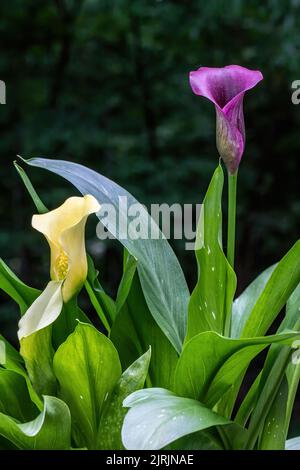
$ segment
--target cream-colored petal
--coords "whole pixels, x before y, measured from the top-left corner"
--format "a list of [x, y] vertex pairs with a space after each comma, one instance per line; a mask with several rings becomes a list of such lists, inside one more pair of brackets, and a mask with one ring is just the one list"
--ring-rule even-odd
[[60, 238], [63, 232], [77, 225], [79, 222], [90, 214], [100, 211], [100, 205], [96, 199], [96, 198], [91, 195], [86, 195], [83, 197], [70, 197], [58, 208], [44, 214], [34, 215], [32, 219], [32, 226], [37, 230], [45, 235], [48, 241], [59, 247], [60, 245]]
[[50, 281], [40, 296], [32, 304], [19, 322], [18, 336], [19, 340], [32, 334], [52, 324], [58, 317], [61, 312], [63, 306], [62, 287], [62, 281]]
[[87, 216], [75, 226], [64, 232], [61, 237], [62, 247], [68, 258], [68, 270], [63, 287], [63, 296], [64, 302], [68, 302], [81, 288], [87, 277], [87, 261], [85, 245], [85, 225], [87, 220]]
[[[74, 263], [71, 263], [71, 259], [75, 259], [79, 255], [78, 272], [72, 271], [71, 276], [64, 291], [71, 291], [75, 294], [77, 287], [84, 282], [86, 275], [86, 259], [82, 260], [85, 255], [84, 240], [84, 229], [87, 216], [100, 210], [100, 205], [94, 197], [90, 195], [86, 195], [83, 197], [72, 197], [68, 199], [58, 208], [45, 214], [38, 215], [34, 215], [32, 219], [32, 226], [37, 230], [44, 234], [49, 244], [51, 253], [51, 263], [50, 272], [52, 280], [61, 280], [65, 278], [71, 265], [75, 269]], [[72, 287], [72, 279], [74, 276], [74, 287]], [[65, 255], [70, 256], [70, 260], [66, 259]], [[65, 297], [70, 299], [70, 293]], [[71, 254], [74, 249], [74, 255]], [[67, 240], [71, 240], [70, 244]]]

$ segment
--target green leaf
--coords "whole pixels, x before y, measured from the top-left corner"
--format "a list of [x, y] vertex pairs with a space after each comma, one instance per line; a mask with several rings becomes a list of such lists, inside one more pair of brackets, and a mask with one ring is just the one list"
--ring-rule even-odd
[[[145, 209], [141, 208], [139, 219], [140, 233], [148, 235], [148, 239], [134, 239], [119, 234], [119, 240], [138, 261], [138, 270], [144, 295], [150, 311], [159, 326], [178, 352], [181, 350], [186, 331], [187, 306], [189, 297], [189, 293], [183, 273], [176, 257], [167, 240], [163, 237], [158, 228]], [[63, 177], [73, 184], [83, 194], [92, 194], [101, 204], [105, 203], [112, 204], [116, 211], [117, 218], [121, 218], [124, 225], [128, 227], [127, 211], [119, 210], [119, 197], [126, 197], [128, 207], [138, 203], [136, 199], [129, 193], [117, 184], [101, 175], [81, 165], [71, 162], [38, 158], [27, 160], [28, 165], [47, 169]], [[110, 213], [102, 222], [109, 229], [114, 221], [114, 214]], [[151, 238], [151, 232], [160, 233], [160, 239]], [[101, 221], [103, 215], [101, 211], [98, 215]]]
[[207, 430], [196, 432], [180, 438], [165, 447], [166, 450], [214, 450], [224, 450], [222, 443], [218, 437], [216, 432], [213, 433], [210, 429]]
[[234, 385], [235, 381], [239, 381], [252, 359], [267, 346], [272, 343], [279, 342], [283, 344], [291, 344], [295, 339], [299, 337], [299, 333], [285, 333], [285, 334], [245, 339], [240, 340], [223, 337], [214, 332], [205, 332], [197, 335], [190, 340], [185, 346], [177, 364], [175, 375], [175, 391], [179, 395], [197, 399], [212, 406], [216, 403], [228, 389]]
[[19, 374], [13, 371], [0, 368], [0, 388], [1, 392], [0, 407], [0, 413], [8, 415], [19, 421], [25, 422], [34, 418], [38, 411], [30, 397], [25, 379]]
[[[244, 442], [245, 449], [253, 449], [255, 446], [260, 433], [262, 432], [266, 419], [269, 414], [282, 383], [289, 360], [290, 362], [291, 351], [290, 347], [273, 344], [267, 356], [257, 391], [257, 398], [250, 421], [248, 429], [248, 437]], [[283, 424], [280, 429], [284, 430]]]
[[70, 432], [71, 426], [69, 409], [63, 401], [53, 397], [44, 396], [44, 407], [42, 412], [32, 421], [24, 423], [17, 422], [15, 419], [0, 412], [0, 434], [11, 442], [20, 449], [45, 450], [65, 450], [70, 448]]
[[235, 338], [239, 338], [255, 304], [264, 289], [272, 274], [277, 265], [276, 264], [268, 268], [255, 279], [243, 292], [234, 302], [232, 308], [231, 337]]
[[300, 450], [300, 437], [294, 437], [296, 438], [292, 438], [286, 441], [285, 448], [285, 450]]
[[101, 414], [105, 401], [114, 388], [121, 375], [121, 368], [117, 352], [112, 343], [107, 337], [100, 333], [91, 325], [79, 323], [75, 330], [59, 348], [54, 357], [54, 371], [60, 385], [60, 393], [62, 398], [69, 406], [72, 418], [73, 435], [78, 447], [96, 448], [97, 437]]
[[151, 355], [151, 350], [149, 349], [146, 353], [134, 362], [122, 375], [110, 396], [106, 402], [101, 418], [100, 423], [97, 442], [97, 449], [114, 450], [120, 450], [124, 449], [122, 444], [121, 435], [122, 424], [127, 411], [123, 406], [123, 401], [128, 395], [137, 390], [143, 388], [148, 371]]
[[299, 261], [300, 255], [300, 241], [298, 241], [281, 260], [277, 265], [270, 277], [263, 290], [259, 296], [243, 328], [241, 337], [250, 337], [264, 335], [267, 331], [277, 316], [300, 281], [300, 265]]
[[[284, 426], [285, 432], [285, 440], [287, 436], [295, 399], [299, 383], [300, 375], [300, 362], [296, 360], [295, 362], [293, 357], [296, 352], [292, 356], [292, 360], [288, 365], [286, 370], [286, 374], [288, 385], [288, 392], [286, 408], [286, 413], [285, 422], [281, 424]], [[286, 310], [286, 314], [280, 326], [278, 331], [282, 331], [287, 328], [292, 329], [295, 331], [299, 330], [300, 326], [300, 317], [299, 313], [300, 309], [300, 284], [298, 286], [290, 297], [287, 303]], [[298, 344], [299, 347], [299, 341]]]
[[21, 356], [10, 344], [1, 334], [0, 337], [0, 341], [4, 344], [5, 354], [5, 361], [1, 365], [6, 369], [15, 372], [24, 378], [27, 384], [31, 399], [41, 411], [42, 408], [42, 404], [41, 400], [34, 389], [30, 380], [25, 370], [23, 358]]
[[[285, 440], [287, 433], [296, 392], [298, 386], [300, 369], [299, 365], [295, 365], [291, 362], [289, 362], [286, 369], [286, 373], [288, 381], [288, 396], [285, 416], [281, 415], [281, 423], [278, 422], [278, 414], [276, 424], [280, 430], [284, 430], [285, 436]], [[278, 329], [277, 334], [287, 329], [297, 331], [299, 327], [300, 286], [298, 286], [289, 299], [287, 303], [286, 314]], [[240, 424], [245, 425], [250, 415], [254, 408], [258, 398], [258, 394], [263, 390], [261, 379], [263, 375], [259, 374], [249, 391], [239, 409], [235, 419]], [[290, 355], [290, 350], [280, 351], [279, 346], [272, 346], [268, 354], [264, 369], [264, 379], [271, 380], [268, 376], [270, 375], [272, 367], [276, 370], [279, 367], [281, 367], [282, 355], [287, 359]], [[270, 411], [269, 422], [274, 423], [271, 410]], [[273, 405], [276, 411], [276, 398]], [[281, 410], [285, 409], [285, 405], [281, 405]], [[274, 267], [269, 273], [269, 277]], [[274, 434], [278, 437], [278, 432]], [[278, 394], [283, 392], [279, 390]], [[267, 434], [269, 430], [265, 430]]]
[[34, 333], [27, 337], [22, 338], [20, 341], [20, 353], [24, 360], [29, 377], [35, 390], [39, 396], [46, 395], [55, 395], [56, 391], [56, 379], [53, 372], [53, 361], [54, 351], [52, 345], [52, 328], [51, 325]]
[[283, 377], [280, 387], [277, 392], [265, 421], [263, 430], [262, 430], [258, 447], [259, 450], [284, 450], [285, 446], [286, 437], [285, 432], [285, 428], [286, 410], [288, 394], [288, 384], [286, 378], [287, 377]]
[[[299, 372], [298, 365], [294, 365], [291, 360], [291, 350], [285, 347], [283, 348], [275, 344], [270, 347], [263, 370], [262, 376], [257, 390], [255, 406], [249, 429], [251, 434], [249, 446], [253, 446], [258, 435], [257, 430], [261, 429], [261, 441], [270, 448], [283, 448], [287, 434], [294, 401], [299, 379]], [[282, 332], [288, 328], [298, 332], [300, 323], [299, 312], [299, 306], [300, 288], [298, 287], [287, 302], [286, 314], [278, 329], [278, 333]], [[273, 431], [273, 440], [268, 433], [275, 420], [278, 427]], [[287, 394], [286, 400], [282, 399], [283, 393]], [[285, 373], [287, 377], [287, 384], [288, 390], [286, 390], [286, 382]], [[279, 401], [279, 411], [277, 408], [276, 402]], [[269, 408], [269, 415], [266, 417], [266, 412]]]
[[16, 163], [16, 161], [15, 160], [14, 165], [24, 184], [36, 207], [38, 212], [41, 214], [49, 212], [48, 211], [48, 210], [39, 197], [32, 184], [29, 178], [23, 168]]
[[187, 336], [186, 340], [190, 339], [197, 334], [206, 331], [215, 331], [221, 334], [225, 334], [228, 330], [233, 298], [236, 287], [236, 277], [222, 250], [222, 207], [221, 207], [224, 178], [221, 166], [219, 165], [213, 176], [204, 200], [197, 229], [196, 246], [196, 255], [198, 267], [198, 282], [191, 296], [188, 313], [188, 323]]
[[122, 278], [118, 289], [116, 302], [116, 306], [117, 312], [119, 312], [127, 299], [131, 288], [134, 276], [136, 272], [137, 266], [137, 262], [135, 258], [128, 253], [125, 252], [124, 259], [124, 270]]
[[10, 269], [5, 263], [1, 258], [0, 261], [0, 288], [10, 296], [19, 306], [22, 316], [34, 301], [40, 294], [40, 291], [32, 288], [23, 283]]
[[129, 294], [118, 315], [112, 328], [110, 337], [118, 350], [123, 369], [127, 368], [139, 357], [151, 347], [151, 360], [147, 382], [147, 386], [171, 387], [178, 356], [172, 345], [157, 325], [150, 313], [143, 294], [137, 274], [133, 278]]
[[154, 450], [161, 449], [176, 440], [184, 436], [213, 426], [229, 424], [229, 421], [206, 407], [198, 401], [186, 398], [179, 397], [167, 390], [158, 388], [136, 391], [128, 397], [124, 402], [124, 407], [131, 407], [125, 418], [122, 431], [122, 438], [125, 448], [129, 450]]
[[253, 410], [257, 396], [257, 393], [261, 376], [261, 371], [255, 379], [243, 400], [239, 408], [234, 420], [236, 423], [242, 425], [240, 426], [245, 426]]

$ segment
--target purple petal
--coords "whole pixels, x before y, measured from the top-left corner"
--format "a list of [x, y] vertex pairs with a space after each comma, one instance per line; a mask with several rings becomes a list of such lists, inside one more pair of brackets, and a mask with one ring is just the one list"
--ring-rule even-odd
[[252, 70], [236, 65], [231, 65], [223, 68], [218, 68], [202, 67], [196, 71], [190, 72], [190, 83], [194, 93], [206, 97], [215, 105], [217, 118], [216, 125], [216, 141], [218, 150], [230, 173], [234, 174], [237, 170], [245, 148], [245, 131], [243, 109], [243, 99], [246, 91], [254, 87], [257, 83], [263, 79], [261, 72]]
[[248, 90], [254, 87], [263, 77], [260, 71], [251, 70], [237, 65], [231, 65], [222, 68], [202, 67], [195, 71], [190, 72], [190, 82], [192, 89], [195, 94], [203, 96], [207, 98], [226, 114], [226, 109], [232, 100], [237, 98]]
[[218, 151], [220, 155], [225, 163], [227, 168], [231, 174], [234, 174], [237, 170], [244, 151], [245, 145], [245, 141], [244, 122], [242, 117], [242, 129], [239, 129], [231, 123], [220, 109], [216, 108], [216, 142]]

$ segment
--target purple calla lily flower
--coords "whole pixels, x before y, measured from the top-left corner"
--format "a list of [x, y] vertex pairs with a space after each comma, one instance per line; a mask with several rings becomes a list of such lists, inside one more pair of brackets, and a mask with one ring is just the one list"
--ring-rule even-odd
[[195, 94], [203, 96], [212, 101], [215, 106], [216, 112], [216, 142], [218, 151], [231, 175], [236, 173], [245, 148], [245, 132], [243, 108], [243, 100], [245, 92], [257, 85], [257, 83], [263, 79], [263, 74], [259, 71], [252, 70], [236, 65], [232, 65], [221, 68], [202, 67], [195, 71], [190, 72], [190, 84], [192, 89]]

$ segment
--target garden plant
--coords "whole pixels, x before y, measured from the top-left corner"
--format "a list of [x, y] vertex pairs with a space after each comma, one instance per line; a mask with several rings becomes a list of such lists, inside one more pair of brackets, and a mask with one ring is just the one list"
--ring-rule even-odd
[[[85, 226], [87, 218], [96, 215], [109, 230], [113, 221], [101, 212], [105, 204], [112, 205], [123, 222], [128, 219], [120, 211], [118, 201], [122, 195], [133, 205], [137, 200], [119, 185], [87, 167], [68, 161], [39, 158], [23, 159], [15, 165], [35, 205], [31, 226], [46, 238], [50, 248], [49, 283], [40, 290], [24, 284], [1, 258], [0, 267], [0, 288], [18, 304], [20, 312], [18, 328], [19, 349], [15, 349], [4, 337], [0, 335], [0, 449], [213, 449], [300, 449], [300, 437], [287, 440], [300, 374], [300, 360], [297, 348], [300, 344], [300, 241], [296, 242], [283, 258], [260, 274], [239, 297], [235, 296], [237, 282], [234, 268], [237, 185], [238, 172], [245, 145], [243, 102], [245, 93], [256, 86], [263, 78], [261, 72], [234, 65], [221, 68], [202, 67], [189, 75], [193, 92], [210, 100], [216, 109], [216, 143], [220, 159], [207, 190], [198, 224], [195, 251], [198, 270], [198, 281], [190, 295], [181, 266], [165, 237], [151, 238], [150, 229], [158, 227], [144, 208], [139, 215], [140, 231], [150, 236], [139, 238], [115, 234], [124, 247], [123, 272], [116, 298], [111, 298], [102, 287], [92, 258], [85, 251]], [[48, 210], [37, 194], [24, 167], [38, 167], [59, 175], [72, 184], [81, 194], [69, 198], [57, 208]], [[222, 210], [224, 177], [223, 166], [227, 172], [228, 192], [227, 249], [223, 250]], [[78, 298], [84, 288], [101, 324], [99, 330], [78, 304]], [[260, 369], [252, 382], [246, 381], [253, 359], [264, 353]]]

